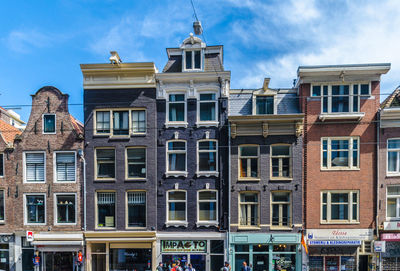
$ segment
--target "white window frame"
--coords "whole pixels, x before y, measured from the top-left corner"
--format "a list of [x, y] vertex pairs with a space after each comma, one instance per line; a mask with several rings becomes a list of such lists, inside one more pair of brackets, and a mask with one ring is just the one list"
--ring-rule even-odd
[[[283, 143], [275, 143], [277, 144], [272, 144], [270, 147], [270, 179], [273, 180], [292, 180], [293, 178], [292, 159], [293, 157], [292, 146], [291, 144]], [[284, 155], [279, 155], [273, 156], [272, 149], [276, 146], [285, 146], [289, 148], [289, 154], [288, 156]], [[289, 158], [289, 177], [283, 176], [282, 175], [282, 159], [284, 159], [285, 158]], [[272, 160], [275, 159], [279, 159], [279, 172], [280, 176], [273, 176], [273, 168]]]
[[[291, 191], [287, 190], [275, 190], [270, 192], [270, 224], [271, 229], [288, 229], [288, 228], [292, 229], [293, 221], [293, 216], [292, 205], [293, 207], [292, 200], [292, 195]], [[273, 206], [275, 205], [279, 205], [279, 220], [283, 219], [283, 215], [282, 206], [284, 205], [288, 205], [289, 218], [290, 218], [288, 222], [288, 226], [280, 225], [277, 226], [273, 225]], [[275, 193], [288, 193], [289, 195], [289, 203], [285, 202], [274, 202], [273, 199], [273, 194]]]
[[[187, 96], [186, 89], [185, 91], [181, 91], [167, 92], [166, 109], [166, 119], [165, 124], [167, 128], [170, 127], [182, 127], [187, 128], [188, 124], [187, 119]], [[182, 102], [178, 102], [184, 104], [184, 121], [170, 121], [169, 118], [169, 111], [170, 103], [179, 103], [177, 102], [172, 102], [168, 99], [170, 99], [170, 95], [184, 95], [184, 99]]]
[[[133, 135], [146, 135], [147, 131], [147, 110], [144, 108], [135, 108], [130, 110], [130, 131], [132, 134]], [[144, 112], [145, 120], [144, 119], [145, 125], [145, 131], [143, 132], [134, 132], [133, 127], [133, 121], [132, 116], [133, 112], [137, 112], [138, 111], [142, 111]]]
[[[148, 224], [147, 206], [148, 200], [148, 195], [146, 190], [127, 190], [125, 194], [125, 199], [126, 207], [125, 205], [126, 210], [125, 214], [126, 226], [125, 224], [126, 229], [146, 229]], [[145, 213], [146, 225], [143, 227], [135, 227], [129, 226], [129, 209], [128, 194], [133, 192], [141, 192], [145, 193], [146, 200], [145, 205]]]
[[[389, 195], [388, 192], [388, 188], [391, 187], [397, 187], [400, 185], [389, 185], [391, 186], [387, 186], [386, 191], [386, 220], [389, 221], [400, 221], [400, 194], [398, 195]], [[389, 217], [388, 214], [388, 198], [396, 199], [396, 217]]]
[[[24, 225], [38, 226], [42, 226], [47, 224], [47, 206], [46, 193], [24, 193], [23, 195], [24, 213]], [[27, 202], [26, 197], [29, 196], [44, 196], [44, 223], [29, 223], [27, 219], [28, 212], [27, 207]]]
[[[219, 161], [217, 160], [219, 159], [218, 152], [218, 140], [212, 139], [202, 139], [197, 141], [197, 170], [196, 175], [199, 176], [204, 176], [208, 177], [210, 176], [214, 176], [218, 177], [219, 173], [218, 168]], [[200, 157], [200, 153], [202, 153], [202, 152], [206, 153], [213, 152], [215, 153], [216, 166], [216, 170], [214, 171], [200, 171], [199, 167]], [[199, 147], [200, 142], [209, 142], [207, 141], [211, 141], [216, 143], [216, 149], [214, 150], [200, 150]]]
[[[114, 147], [95, 147], [94, 150], [94, 180], [99, 181], [112, 181], [116, 180], [116, 172], [117, 174], [116, 165], [116, 148]], [[113, 149], [114, 151], [114, 178], [100, 177], [97, 176], [97, 150], [100, 149]]]
[[[111, 136], [112, 134], [113, 123], [112, 116], [112, 110], [108, 109], [97, 109], [93, 111], [93, 134], [97, 136]], [[110, 120], [109, 119], [110, 125], [110, 132], [106, 133], [98, 133], [97, 130], [97, 112], [108, 112]]]
[[[218, 102], [219, 98], [218, 96], [218, 92], [212, 91], [198, 91], [197, 96], [197, 121], [196, 123], [197, 127], [203, 126], [208, 127], [217, 127], [219, 123], [219, 117]], [[215, 112], [215, 120], [205, 121], [201, 121], [200, 118], [201, 113], [200, 108], [200, 104], [203, 103], [212, 103], [210, 102], [214, 102]], [[209, 100], [201, 101], [199, 96], [203, 94], [211, 94], [215, 95], [215, 100]]]
[[0, 166], [1, 166], [3, 170], [3, 174], [1, 176], [0, 174], [0, 179], [5, 177], [5, 157], [4, 152], [0, 152], [1, 159], [0, 162]]
[[[400, 138], [389, 138], [386, 143], [387, 145], [386, 150], [386, 168], [387, 176], [400, 176], [400, 148], [394, 149], [389, 149], [389, 141], [392, 140], [400, 140]], [[397, 152], [397, 162], [396, 160], [397, 171], [389, 171], [389, 152]]]
[[[187, 207], [188, 207], [187, 195], [187, 191], [186, 190], [178, 189], [173, 189], [171, 190], [167, 190], [166, 193], [166, 223], [167, 227], [170, 226], [175, 226], [177, 227], [182, 226], [187, 227], [188, 225]], [[184, 192], [185, 194], [185, 199], [184, 201], [180, 200], [175, 200], [172, 202], [185, 202], [185, 219], [184, 221], [176, 220], [169, 220], [169, 201], [170, 203], [169, 197], [169, 193], [172, 192]]]
[[[360, 222], [360, 191], [358, 190], [323, 190], [320, 194], [320, 223], [323, 224], [359, 224]], [[348, 194], [348, 215], [349, 219], [347, 220], [335, 220], [331, 219], [331, 208], [332, 204], [331, 199], [331, 194]], [[327, 192], [327, 219], [323, 221], [323, 194]], [[357, 220], [353, 220], [353, 194], [356, 193], [357, 195]]]
[[4, 211], [3, 209], [4, 215], [4, 219], [2, 220], [0, 220], [0, 224], [4, 224], [6, 220], [6, 199], [5, 201], [6, 195], [6, 190], [4, 189], [0, 189], [0, 193], [3, 193], [3, 205]]
[[[276, 94], [275, 94], [269, 93], [271, 94], [255, 94], [253, 95], [252, 104], [252, 111], [253, 115], [264, 116], [274, 115], [277, 114], [277, 103]], [[271, 114], [257, 114], [257, 97], [272, 97], [273, 99], [273, 113]]]
[[[46, 183], [47, 176], [46, 172], [46, 152], [44, 151], [25, 151], [23, 154], [23, 182], [26, 183]], [[42, 153], [44, 156], [44, 180], [42, 181], [27, 181], [27, 173], [26, 158], [26, 154], [30, 154], [31, 153]]]
[[[321, 151], [320, 158], [320, 166], [321, 170], [327, 170], [331, 171], [342, 170], [359, 170], [360, 168], [360, 137], [358, 136], [352, 136], [348, 137], [321, 137], [320, 150]], [[332, 146], [331, 141], [334, 140], [348, 140], [349, 142], [348, 157], [349, 165], [351, 166], [345, 167], [332, 167], [331, 164], [332, 151], [331, 146]], [[353, 140], [356, 139], [357, 141], [357, 166], [353, 166]], [[324, 155], [323, 142], [325, 140], [327, 140], [327, 165], [328, 166], [324, 167], [323, 162], [323, 153]]]
[[[212, 189], [203, 189], [197, 191], [197, 224], [198, 226], [207, 225], [214, 226], [218, 226], [219, 223], [218, 222], [219, 214], [218, 209], [218, 190]], [[199, 217], [200, 211], [200, 203], [203, 202], [215, 202], [216, 210], [216, 219], [214, 220], [201, 221]], [[200, 193], [202, 193], [203, 192], [211, 192], [215, 193], [216, 197], [216, 199], [214, 200], [200, 200]]]
[[[188, 177], [187, 160], [187, 155], [188, 157], [187, 148], [187, 141], [185, 140], [173, 139], [175, 140], [170, 140], [166, 142], [166, 175], [167, 177], [172, 176], [176, 176], [174, 177], [180, 176]], [[185, 171], [169, 171], [169, 154], [171, 153], [175, 153], [179, 154], [184, 153], [185, 155]], [[184, 142], [185, 144], [185, 149], [184, 151], [180, 150], [177, 150], [169, 151], [168, 146], [170, 142]]]
[[[148, 167], [147, 160], [147, 153], [148, 155], [147, 147], [145, 146], [129, 146], [125, 148], [125, 179], [128, 180], [146, 180], [147, 178]], [[145, 149], [145, 167], [146, 171], [145, 175], [147, 175], [143, 178], [137, 177], [129, 177], [129, 169], [128, 154], [128, 150], [130, 149]]]
[[[95, 193], [95, 229], [113, 229], [117, 228], [117, 191], [115, 190], [96, 190]], [[98, 224], [98, 193], [114, 193], [114, 227], [109, 227], [103, 226], [105, 227], [99, 227]]]
[[[256, 144], [241, 144], [239, 145], [238, 146], [238, 180], [242, 180], [246, 181], [250, 180], [259, 181], [260, 179], [260, 154], [260, 145]], [[240, 160], [242, 159], [241, 152], [241, 147], [257, 147], [257, 177], [241, 177], [240, 171], [241, 173]], [[245, 155], [243, 159], [252, 159], [255, 157], [246, 156]], [[250, 166], [250, 173], [251, 171], [251, 164], [248, 163], [247, 174], [248, 176], [249, 170], [249, 164]]]
[[[54, 151], [53, 160], [53, 182], [56, 183], [76, 183], [77, 181], [77, 155], [76, 151]], [[60, 153], [73, 153], [74, 155], [74, 166], [75, 172], [74, 181], [58, 181], [57, 178], [57, 154], [59, 154]]]
[[[62, 193], [54, 193], [54, 200], [53, 198], [54, 206], [54, 225], [77, 225], [78, 211], [78, 200], [77, 193], [72, 193], [64, 192]], [[58, 220], [57, 196], [74, 196], [75, 200], [75, 222], [73, 223], [64, 223], [66, 222], [59, 223]]]
[[[241, 229], [248, 229], [246, 228], [253, 229], [259, 229], [260, 227], [260, 220], [261, 222], [260, 213], [261, 206], [260, 203], [260, 192], [258, 191], [240, 191], [238, 194], [238, 207], [239, 205], [238, 212], [238, 228]], [[242, 204], [245, 205], [257, 205], [257, 211], [258, 215], [257, 220], [258, 218], [257, 225], [248, 225], [248, 223], [246, 223], [246, 225], [241, 225], [240, 220], [241, 222], [241, 206]], [[241, 195], [243, 194], [256, 194], [257, 196], [257, 203], [247, 202], [242, 203], [241, 201]], [[247, 216], [246, 221], [248, 222], [249, 218]]]
[[[204, 56], [203, 49], [199, 48], [192, 48], [190, 49], [186, 49], [182, 51], [183, 53], [182, 60], [183, 58], [182, 64], [183, 62], [182, 69], [184, 71], [203, 71], [203, 65], [204, 59], [203, 61]], [[191, 52], [192, 63], [192, 67], [191, 69], [187, 69], [186, 66], [186, 52], [190, 52], [189, 51]], [[195, 55], [194, 51], [200, 51], [200, 68], [195, 68]]]
[[[42, 114], [42, 134], [56, 134], [57, 130], [57, 118], [56, 114], [50, 113], [44, 113], [46, 114]], [[54, 116], [54, 122], [55, 120], [54, 126], [55, 124], [54, 130], [56, 131], [52, 132], [45, 132], [44, 130], [45, 124], [44, 120], [45, 116], [49, 116], [50, 115]]]

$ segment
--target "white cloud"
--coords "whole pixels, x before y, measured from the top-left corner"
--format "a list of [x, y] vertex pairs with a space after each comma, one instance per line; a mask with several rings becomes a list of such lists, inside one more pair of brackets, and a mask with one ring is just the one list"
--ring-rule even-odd
[[15, 30], [10, 32], [8, 36], [5, 38], [5, 42], [10, 50], [20, 53], [28, 53], [34, 48], [43, 48], [51, 46], [53, 40], [50, 36], [40, 32], [36, 30]]

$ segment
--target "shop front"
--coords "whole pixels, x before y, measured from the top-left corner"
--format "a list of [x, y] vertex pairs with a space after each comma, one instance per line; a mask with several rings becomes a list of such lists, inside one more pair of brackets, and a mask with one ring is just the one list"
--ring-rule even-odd
[[308, 259], [305, 259], [305, 264], [309, 266], [309, 271], [323, 271], [327, 270], [332, 271], [349, 270], [347, 271], [366, 270], [371, 270], [372, 263], [371, 263], [373, 256], [371, 251], [366, 251], [366, 247], [370, 247], [371, 242], [373, 239], [373, 229], [319, 229], [311, 230], [307, 230], [307, 240], [309, 248], [309, 255]]
[[10, 265], [13, 261], [14, 257], [14, 252], [13, 254], [14, 248], [14, 235], [10, 234], [1, 234], [0, 237], [0, 270], [8, 271], [12, 269]]
[[236, 271], [240, 271], [243, 263], [246, 262], [252, 269], [252, 271], [276, 271], [274, 270], [288, 271], [301, 270], [301, 247], [300, 243], [302, 235], [293, 233], [266, 234], [256, 233], [232, 233], [230, 236], [230, 249], [229, 251], [232, 270]]
[[219, 271], [224, 264], [226, 251], [225, 249], [226, 235], [222, 233], [161, 233], [157, 235], [157, 246], [159, 253], [158, 252], [157, 262], [162, 262], [165, 268], [167, 268], [177, 261], [179, 260], [182, 266], [189, 263], [198, 271]]
[[381, 257], [382, 261], [381, 266], [382, 266], [382, 270], [389, 270], [387, 271], [396, 270], [400, 270], [400, 233], [382, 233], [380, 236], [380, 240], [385, 241], [384, 243], [385, 245], [384, 252], [381, 253]]
[[123, 271], [127, 270], [146, 271], [154, 270], [156, 266], [156, 251], [155, 247], [156, 243], [156, 237], [155, 232], [86, 232], [85, 235], [87, 251], [87, 270], [92, 271]]

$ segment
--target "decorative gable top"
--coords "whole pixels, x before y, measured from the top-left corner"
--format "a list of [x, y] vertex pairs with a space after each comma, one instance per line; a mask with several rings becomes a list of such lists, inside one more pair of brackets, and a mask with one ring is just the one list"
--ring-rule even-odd
[[180, 47], [182, 49], [199, 48], [205, 48], [206, 46], [206, 44], [199, 38], [194, 36], [193, 33], [190, 33], [189, 37], [185, 39]]

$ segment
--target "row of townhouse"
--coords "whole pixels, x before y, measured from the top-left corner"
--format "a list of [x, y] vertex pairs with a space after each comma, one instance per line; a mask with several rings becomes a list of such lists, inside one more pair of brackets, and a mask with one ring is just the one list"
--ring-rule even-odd
[[112, 52], [111, 64], [82, 64], [84, 96], [84, 125], [68, 113], [68, 95], [53, 87], [43, 87], [32, 96], [32, 112], [23, 132], [0, 119], [0, 269], [21, 271], [80, 270], [102, 271], [125, 270], [154, 270], [160, 261], [167, 266], [173, 262], [191, 263], [199, 271], [218, 271], [227, 260], [235, 271], [239, 271], [245, 260], [255, 271], [276, 270], [400, 270], [400, 88], [396, 90], [380, 105], [380, 79], [390, 68], [390, 64], [369, 64], [298, 67], [296, 85], [290, 88], [271, 88], [267, 77], [259, 89], [230, 89], [230, 72], [223, 67], [223, 46], [208, 46], [198, 37], [191, 35], [178, 48], [167, 48], [168, 60], [161, 73], [153, 63], [122, 63], [117, 53]]

